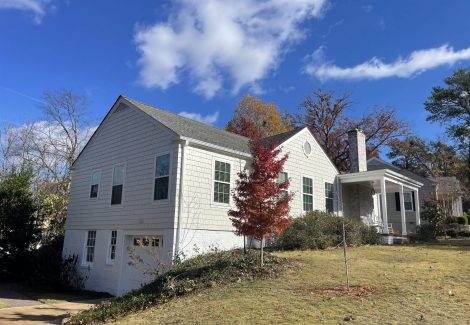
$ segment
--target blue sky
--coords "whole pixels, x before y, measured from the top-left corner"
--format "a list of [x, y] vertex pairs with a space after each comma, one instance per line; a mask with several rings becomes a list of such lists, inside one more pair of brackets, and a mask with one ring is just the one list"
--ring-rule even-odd
[[423, 103], [433, 88], [456, 68], [470, 66], [470, 2], [465, 0], [442, 1], [276, 0], [263, 1], [245, 0], [222, 3], [216, 0], [200, 1], [194, 0], [163, 2], [150, 1], [0, 0], [0, 125], [25, 123], [41, 118], [38, 103], [43, 91], [64, 88], [86, 95], [90, 98], [89, 119], [92, 124], [98, 124], [118, 96], [123, 94], [177, 113], [197, 114], [221, 128], [231, 116], [233, 108], [244, 93], [254, 93], [264, 100], [276, 102], [282, 109], [295, 113], [301, 101], [316, 88], [352, 93], [353, 109], [351, 114], [358, 116], [377, 106], [394, 106], [401, 118], [407, 120], [416, 133], [429, 139], [443, 133], [441, 126], [427, 123]]

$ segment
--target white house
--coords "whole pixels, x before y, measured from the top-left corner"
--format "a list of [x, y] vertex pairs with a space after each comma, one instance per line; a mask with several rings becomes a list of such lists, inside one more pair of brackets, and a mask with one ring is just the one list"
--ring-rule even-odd
[[[143, 242], [149, 246], [158, 246], [161, 260], [169, 265], [176, 254], [182, 252], [187, 256], [204, 252], [214, 247], [225, 249], [243, 246], [243, 239], [235, 235], [227, 213], [232, 206], [231, 194], [237, 174], [250, 162], [248, 139], [148, 105], [120, 95], [73, 165], [69, 203], [63, 254], [78, 254], [81, 272], [87, 276], [86, 289], [121, 295], [149, 280], [144, 274], [129, 263], [128, 247], [134, 247], [142, 257], [146, 254], [138, 244]], [[296, 193], [290, 207], [292, 215], [297, 216], [311, 210], [328, 210], [340, 216], [359, 218], [387, 235], [389, 230], [387, 211], [380, 206], [387, 206], [387, 193], [398, 190], [402, 198], [412, 191], [418, 199], [418, 189], [423, 184], [387, 168], [367, 172], [364, 135], [356, 129], [350, 133], [351, 156], [354, 173], [340, 174], [307, 128], [301, 128], [264, 139], [278, 143], [289, 156], [281, 176], [290, 178], [290, 191]], [[407, 234], [404, 207], [401, 214], [402, 233]], [[415, 223], [419, 224], [419, 204], [415, 210]], [[407, 201], [402, 199], [402, 207]]]

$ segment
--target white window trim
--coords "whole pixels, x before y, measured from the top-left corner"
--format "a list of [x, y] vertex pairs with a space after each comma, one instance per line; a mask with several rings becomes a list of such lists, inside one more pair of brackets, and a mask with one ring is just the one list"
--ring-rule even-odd
[[[408, 212], [414, 211], [413, 208], [413, 197], [412, 192], [403, 192], [403, 198], [404, 200], [405, 212], [409, 211]], [[405, 202], [406, 204], [405, 196], [408, 195], [409, 195], [411, 202], [411, 209], [408, 209], [407, 210]]]
[[335, 190], [335, 186], [334, 182], [330, 182], [330, 181], [323, 180], [324, 186], [323, 185], [324, 201], [324, 211], [327, 212], [326, 201], [327, 198], [326, 193], [326, 185], [327, 183], [332, 185], [333, 187], [333, 209], [331, 212], [331, 213], [335, 213], [335, 196], [336, 192]]
[[[155, 204], [162, 203], [167, 203], [170, 199], [170, 190], [172, 183], [172, 169], [173, 157], [171, 151], [165, 151], [167, 152], [162, 152], [155, 155], [154, 160], [153, 174], [152, 183], [153, 181], [151, 197], [152, 202], [157, 203]], [[168, 197], [165, 199], [155, 200], [154, 198], [155, 186], [155, 180], [157, 177], [155, 176], [156, 172], [156, 163], [157, 157], [161, 156], [169, 154], [170, 155], [169, 176], [168, 174], [169, 179], [168, 186]]]
[[[101, 185], [102, 173], [101, 169], [94, 169], [96, 170], [92, 170], [91, 175], [89, 190], [88, 194], [88, 198], [92, 200], [96, 200], [100, 197]], [[97, 196], [92, 198], [91, 196], [90, 198], [91, 190], [91, 186], [94, 185], [93, 182], [93, 175], [97, 172], [101, 173], [100, 174], [98, 185], [98, 189]]]
[[[84, 267], [88, 268], [92, 268], [95, 260], [96, 255], [97, 239], [97, 235], [98, 233], [96, 229], [89, 229], [85, 231], [85, 232], [83, 248], [82, 261], [81, 266]], [[95, 242], [93, 258], [93, 262], [89, 262], [86, 260], [87, 256], [87, 249], [88, 235], [89, 231], [95, 231]]]
[[[217, 157], [213, 157], [212, 159], [211, 178], [211, 190], [210, 197], [211, 207], [226, 208], [232, 207], [232, 193], [231, 193], [234, 187], [233, 185], [234, 183], [234, 172], [233, 168], [234, 164], [232, 161], [222, 158]], [[229, 185], [230, 183], [229, 203], [224, 203], [216, 202], [214, 201], [215, 177], [215, 162], [217, 161], [227, 163], [230, 165], [230, 180]]]
[[[303, 196], [304, 194], [313, 196], [312, 197], [312, 211], [316, 210], [315, 209], [315, 182], [314, 177], [309, 175], [301, 174], [300, 180], [301, 192], [301, 209], [304, 213], [309, 211], [304, 210], [304, 205]], [[304, 177], [312, 180], [312, 194], [306, 193], [304, 193], [303, 183], [303, 179]]]
[[[114, 265], [116, 259], [118, 247], [118, 231], [114, 229], [109, 231], [108, 242], [108, 246], [106, 258], [106, 264], [109, 265]], [[115, 231], [116, 231], [116, 239], [115, 248], [116, 246], [115, 253], [115, 258], [113, 259], [111, 259], [111, 246], [112, 232]]]
[[[125, 186], [127, 175], [127, 164], [128, 163], [124, 162], [122, 163], [114, 164], [112, 170], [111, 169], [111, 173], [110, 190], [111, 188], [110, 195], [108, 203], [109, 201], [109, 206], [114, 208], [121, 207], [124, 205], [124, 199], [125, 195], [124, 194], [126, 186]], [[112, 192], [114, 177], [114, 171], [116, 167], [123, 167], [124, 169], [124, 177], [122, 187], [123, 185], [121, 202], [120, 204], [111, 204], [112, 198]]]

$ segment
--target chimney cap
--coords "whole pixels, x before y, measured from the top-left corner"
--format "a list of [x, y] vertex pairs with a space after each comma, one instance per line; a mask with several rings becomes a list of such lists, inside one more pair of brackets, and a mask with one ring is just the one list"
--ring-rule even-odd
[[363, 133], [363, 132], [362, 130], [358, 128], [353, 128], [355, 129], [352, 129], [347, 132], [348, 134], [351, 133]]

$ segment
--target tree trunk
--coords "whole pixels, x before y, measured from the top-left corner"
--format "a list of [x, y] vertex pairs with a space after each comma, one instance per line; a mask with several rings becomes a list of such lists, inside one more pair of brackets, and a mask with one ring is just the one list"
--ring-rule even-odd
[[247, 251], [246, 250], [246, 237], [247, 236], [243, 235], [244, 244], [243, 249], [244, 249], [244, 253], [245, 255]]
[[264, 235], [261, 240], [260, 255], [260, 267], [264, 267]]
[[343, 247], [344, 263], [345, 267], [346, 283], [347, 288], [348, 292], [350, 290], [349, 271], [348, 262], [347, 249], [346, 236], [344, 218], [343, 221]]

